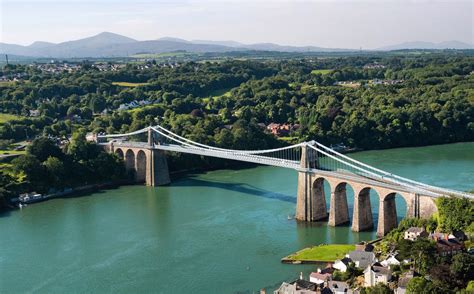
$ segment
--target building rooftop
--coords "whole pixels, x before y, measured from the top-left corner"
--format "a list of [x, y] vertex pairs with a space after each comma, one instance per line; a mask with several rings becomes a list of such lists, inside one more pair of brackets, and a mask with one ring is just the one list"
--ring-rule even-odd
[[358, 267], [362, 268], [366, 268], [368, 266], [372, 264], [372, 263], [375, 259], [375, 255], [373, 252], [359, 251], [352, 251], [350, 252], [349, 253], [349, 258], [355, 262], [358, 262]]
[[407, 232], [412, 233], [420, 233], [426, 230], [423, 229], [425, 228], [417, 227], [409, 227], [411, 228], [407, 229]]

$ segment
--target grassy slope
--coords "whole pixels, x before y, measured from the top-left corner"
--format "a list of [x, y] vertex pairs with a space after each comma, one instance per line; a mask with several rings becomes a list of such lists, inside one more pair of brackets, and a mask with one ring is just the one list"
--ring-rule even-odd
[[355, 245], [349, 244], [330, 244], [328, 245], [321, 245], [303, 249], [287, 257], [288, 259], [292, 260], [309, 261], [313, 261], [332, 262], [338, 259], [342, 258], [350, 251], [355, 250]]
[[218, 100], [221, 97], [229, 97], [231, 94], [231, 90], [235, 88], [225, 88], [227, 89], [222, 89], [211, 91], [207, 97], [202, 98], [203, 103], [207, 103], [211, 100], [210, 99], [214, 100]]
[[19, 155], [26, 154], [26, 151], [22, 150], [16, 151], [18, 150], [0, 150], [0, 155], [17, 154], [21, 154]]
[[136, 87], [146, 85], [148, 85], [148, 83], [140, 83], [124, 82], [114, 82], [111, 84], [123, 87]]
[[3, 81], [1, 82], [0, 83], [0, 88], [5, 87], [10, 87], [15, 85], [17, 83], [13, 81]]
[[329, 73], [332, 72], [332, 69], [314, 69], [316, 70], [312, 70], [311, 73], [312, 74], [320, 74], [324, 75]]
[[7, 122], [8, 121], [16, 119], [20, 119], [21, 117], [16, 115], [3, 113], [0, 113], [0, 124], [3, 123]]

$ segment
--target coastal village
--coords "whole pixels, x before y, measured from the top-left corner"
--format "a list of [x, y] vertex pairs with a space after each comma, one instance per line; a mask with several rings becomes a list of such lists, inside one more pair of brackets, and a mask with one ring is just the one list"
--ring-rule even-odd
[[[408, 284], [413, 278], [423, 275], [416, 270], [416, 260], [401, 257], [407, 254], [393, 246], [387, 253], [383, 253], [378, 244], [382, 239], [371, 242], [362, 242], [355, 245], [355, 250], [349, 252], [342, 258], [326, 263], [326, 267], [318, 267], [306, 277], [302, 272], [297, 280], [282, 283], [278, 289], [272, 293], [277, 294], [344, 294], [373, 293], [366, 289], [377, 287], [384, 287], [388, 292], [375, 292], [379, 293], [389, 293], [402, 294], [407, 293]], [[413, 243], [419, 240], [435, 243], [436, 255], [444, 257], [450, 257], [458, 253], [466, 252], [464, 241], [468, 240], [464, 232], [458, 231], [452, 234], [436, 232], [429, 233], [422, 227], [410, 227], [403, 232], [403, 241]], [[468, 254], [474, 255], [474, 248], [466, 250]], [[312, 263], [321, 264], [320, 262], [307, 260], [302, 263]], [[262, 293], [267, 292], [262, 289]]]

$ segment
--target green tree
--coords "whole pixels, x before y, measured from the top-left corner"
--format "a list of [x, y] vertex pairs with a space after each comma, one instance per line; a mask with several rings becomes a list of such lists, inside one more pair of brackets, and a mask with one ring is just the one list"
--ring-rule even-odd
[[407, 289], [407, 293], [412, 294], [429, 294], [433, 293], [433, 287], [431, 282], [422, 277], [414, 277], [408, 282]]
[[41, 137], [34, 140], [27, 150], [30, 154], [35, 156], [40, 162], [46, 161], [49, 157], [53, 156], [52, 157], [62, 158], [64, 154], [63, 153], [59, 147], [52, 141], [48, 138], [44, 137]]
[[394, 292], [386, 285], [381, 283], [380, 283], [372, 287], [370, 287], [362, 288], [360, 293], [363, 294], [390, 294]]
[[14, 171], [18, 174], [22, 174], [25, 176], [25, 180], [30, 183], [32, 187], [38, 187], [38, 190], [44, 191], [47, 183], [48, 175], [46, 170], [41, 163], [35, 156], [30, 154], [26, 154], [18, 157], [13, 160], [12, 163]]
[[56, 157], [51, 156], [42, 164], [45, 166], [46, 170], [49, 175], [51, 183], [52, 186], [55, 187], [59, 188], [63, 188], [65, 183], [66, 170], [64, 164], [60, 159]]
[[88, 142], [85, 137], [86, 133], [84, 129], [81, 129], [73, 134], [71, 138], [71, 142], [69, 144], [67, 148], [67, 153], [73, 157], [77, 161], [84, 161], [93, 158], [97, 157], [100, 151], [98, 146], [92, 142]]
[[474, 279], [474, 256], [467, 253], [458, 253], [452, 257], [452, 261], [450, 269], [453, 275], [456, 279], [459, 285], [463, 288], [466, 286], [467, 282]]
[[464, 198], [447, 197], [437, 198], [437, 203], [439, 219], [439, 223], [441, 230], [449, 232], [460, 230], [464, 230], [474, 222], [474, 201]]

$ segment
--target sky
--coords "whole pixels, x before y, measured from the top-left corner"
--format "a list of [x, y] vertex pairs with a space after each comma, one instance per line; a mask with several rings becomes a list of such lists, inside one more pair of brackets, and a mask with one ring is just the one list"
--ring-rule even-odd
[[332, 48], [353, 48], [372, 49], [409, 41], [421, 41], [438, 42], [454, 40], [474, 44], [474, 0], [323, 0], [245, 0], [241, 1], [231, 0], [212, 1], [208, 0], [140, 0], [136, 1], [124, 0], [0, 0], [0, 42], [27, 45], [35, 41], [46, 41], [55, 43], [87, 37], [106, 31], [117, 33], [139, 40], [150, 40], [165, 37], [175, 37], [190, 40], [232, 40], [244, 43], [259, 43], [270, 42], [285, 45], [311, 45]]

